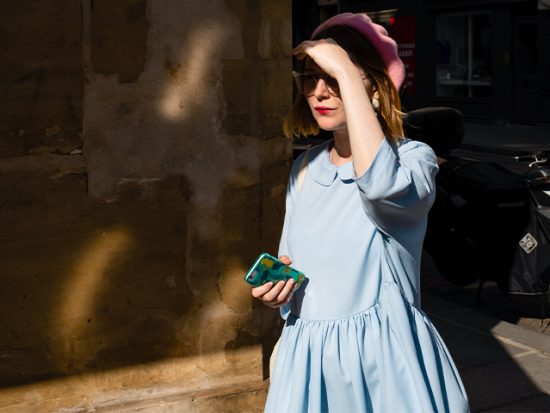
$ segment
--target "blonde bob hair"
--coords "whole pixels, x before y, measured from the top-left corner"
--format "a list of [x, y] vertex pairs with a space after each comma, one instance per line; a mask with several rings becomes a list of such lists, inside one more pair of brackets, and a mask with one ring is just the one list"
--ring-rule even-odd
[[[387, 139], [395, 143], [404, 136], [402, 120], [403, 116], [399, 94], [389, 76], [384, 63], [376, 50], [366, 38], [352, 28], [341, 25], [336, 25], [328, 28], [319, 33], [311, 40], [317, 40], [325, 38], [331, 38], [345, 50], [354, 64], [362, 69], [372, 82], [374, 90], [378, 90], [379, 98], [378, 120]], [[312, 114], [305, 96], [300, 93], [285, 118], [283, 124], [284, 133], [288, 138], [300, 136], [318, 135], [319, 127]]]

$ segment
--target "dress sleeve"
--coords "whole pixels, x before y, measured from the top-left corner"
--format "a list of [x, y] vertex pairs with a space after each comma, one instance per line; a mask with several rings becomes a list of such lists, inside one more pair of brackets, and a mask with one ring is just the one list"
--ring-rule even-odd
[[[292, 259], [292, 253], [289, 248], [287, 239], [290, 225], [292, 218], [296, 195], [298, 190], [297, 186], [298, 174], [304, 156], [307, 156], [305, 151], [294, 161], [287, 186], [285, 206], [286, 205], [284, 222], [280, 242], [279, 244], [278, 257], [285, 255]], [[281, 317], [286, 320], [292, 308], [292, 299], [289, 303], [282, 306], [280, 308]]]
[[416, 226], [427, 214], [435, 198], [435, 176], [438, 170], [436, 155], [428, 145], [415, 141], [407, 141], [396, 149], [385, 139], [381, 144], [369, 169], [361, 176], [355, 179], [366, 212], [376, 226], [385, 234], [391, 237], [398, 229]]

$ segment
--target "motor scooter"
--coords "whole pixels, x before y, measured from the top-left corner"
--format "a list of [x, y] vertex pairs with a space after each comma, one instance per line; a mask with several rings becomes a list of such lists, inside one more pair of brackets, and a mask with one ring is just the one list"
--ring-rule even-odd
[[438, 156], [439, 172], [436, 177], [436, 198], [430, 211], [424, 249], [430, 256], [441, 275], [454, 285], [463, 286], [479, 281], [475, 302], [480, 303], [483, 284], [487, 281], [494, 281], [504, 294], [529, 294], [541, 296], [544, 307], [549, 292], [550, 270], [550, 150], [524, 156], [516, 157], [518, 162], [529, 161], [528, 172], [524, 175], [517, 174], [494, 162], [486, 162], [452, 155], [452, 150], [458, 147], [464, 135], [463, 117], [461, 112], [452, 108], [432, 107], [410, 111], [405, 117], [404, 124], [406, 136], [429, 144]]
[[528, 171], [524, 176], [529, 195], [529, 215], [527, 227], [522, 232], [514, 255], [514, 259], [510, 274], [509, 293], [521, 294], [548, 295], [550, 279], [550, 149], [523, 156], [514, 157], [515, 162], [528, 162]]

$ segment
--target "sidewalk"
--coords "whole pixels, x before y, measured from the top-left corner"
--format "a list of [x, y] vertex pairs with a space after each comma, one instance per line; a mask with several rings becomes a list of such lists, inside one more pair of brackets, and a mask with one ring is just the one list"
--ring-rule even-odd
[[459, 371], [468, 395], [472, 412], [550, 412], [550, 337], [488, 316], [430, 294], [422, 294], [422, 308], [427, 313], [439, 332], [453, 357]]
[[[429, 316], [442, 336], [456, 363], [467, 391], [472, 412], [550, 412], [550, 335], [495, 318], [469, 307], [453, 302], [452, 298], [453, 288], [429, 265], [424, 265], [422, 277], [422, 308]], [[455, 155], [499, 162], [520, 169], [526, 166], [513, 165], [513, 156], [526, 154], [550, 148], [550, 125], [484, 124], [465, 122], [465, 133], [461, 146], [453, 151]], [[462, 291], [457, 286], [455, 299], [473, 299], [475, 290]], [[487, 297], [489, 306], [504, 302], [510, 298], [497, 300]], [[494, 314], [505, 315], [504, 309], [494, 308]], [[517, 313], [514, 317], [517, 324], [523, 322]], [[528, 302], [529, 307], [534, 307], [536, 303]], [[512, 305], [508, 310], [514, 310]]]

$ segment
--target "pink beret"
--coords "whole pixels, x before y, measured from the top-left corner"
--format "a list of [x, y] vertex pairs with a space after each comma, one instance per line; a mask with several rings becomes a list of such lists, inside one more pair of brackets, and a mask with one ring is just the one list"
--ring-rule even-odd
[[398, 49], [397, 44], [388, 34], [384, 27], [373, 22], [366, 14], [358, 13], [341, 13], [325, 21], [314, 30], [312, 37], [313, 38], [322, 31], [332, 26], [340, 25], [350, 27], [354, 29], [364, 36], [373, 46], [378, 52], [386, 66], [389, 76], [398, 91], [399, 90], [405, 78], [405, 67], [398, 55]]

